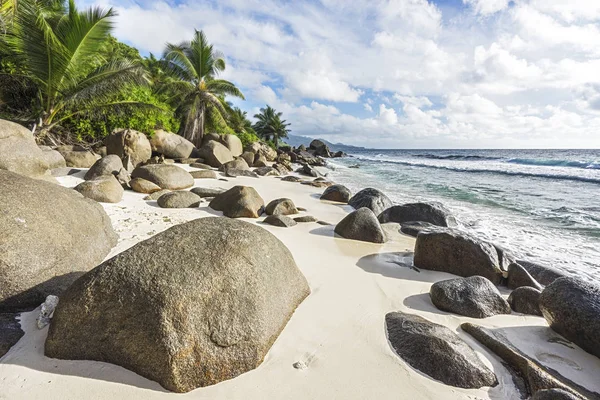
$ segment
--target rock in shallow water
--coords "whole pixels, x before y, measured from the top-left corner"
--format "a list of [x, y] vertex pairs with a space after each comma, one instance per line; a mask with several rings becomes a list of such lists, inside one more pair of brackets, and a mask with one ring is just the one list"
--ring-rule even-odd
[[600, 285], [583, 281], [577, 278], [566, 277], [558, 279], [544, 289], [540, 298], [540, 308], [544, 317], [552, 329], [590, 353], [600, 358]]
[[417, 221], [426, 222], [436, 226], [445, 227], [456, 225], [456, 222], [450, 211], [444, 207], [441, 203], [435, 202], [421, 203], [412, 203], [401, 205], [392, 206], [379, 214], [378, 218], [381, 223], [390, 223], [388, 222], [404, 223], [412, 221]]
[[449, 385], [462, 388], [479, 388], [487, 386], [496, 386], [498, 382], [494, 373], [485, 366], [470, 346], [455, 333], [446, 327], [429, 321], [419, 316], [396, 312], [390, 312], [385, 318], [388, 339], [392, 347], [401, 358], [414, 368], [435, 379]]
[[297, 267], [289, 250], [273, 235], [263, 228], [246, 222], [224, 218], [202, 218], [170, 228], [108, 260], [80, 279], [64, 293], [54, 315], [45, 347], [45, 355], [53, 358], [103, 361], [122, 366], [159, 383], [170, 391], [185, 392], [235, 377], [258, 366], [297, 307], [310, 292], [307, 281]]
[[430, 297], [433, 304], [440, 310], [474, 318], [485, 318], [500, 314], [511, 314], [511, 309], [508, 303], [501, 295], [497, 288], [486, 278], [479, 276], [475, 276], [467, 278], [457, 278], [434, 283], [431, 287], [430, 292]]
[[511, 289], [516, 289], [520, 287], [531, 287], [540, 291], [544, 289], [522, 266], [517, 263], [511, 263], [508, 267], [507, 286]]

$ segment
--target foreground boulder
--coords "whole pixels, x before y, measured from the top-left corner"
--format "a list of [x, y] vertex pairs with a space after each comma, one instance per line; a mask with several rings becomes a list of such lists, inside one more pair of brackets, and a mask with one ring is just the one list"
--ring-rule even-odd
[[343, 185], [335, 184], [325, 189], [323, 193], [320, 198], [321, 200], [325, 200], [343, 203], [348, 203], [352, 195], [349, 189]]
[[162, 208], [194, 208], [198, 207], [201, 201], [201, 197], [194, 193], [189, 191], [173, 191], [165, 194], [158, 198], [157, 203]]
[[124, 193], [124, 189], [117, 179], [112, 175], [103, 175], [91, 180], [84, 181], [75, 187], [74, 189], [80, 193], [85, 197], [99, 202], [110, 203], [117, 203], [121, 201]]
[[245, 186], [236, 186], [218, 195], [210, 202], [209, 207], [215, 210], [223, 212], [223, 215], [232, 218], [257, 218], [264, 212], [264, 201], [254, 188]]
[[423, 232], [417, 236], [414, 257], [414, 265], [419, 268], [445, 272], [464, 277], [480, 275], [488, 279], [495, 285], [500, 284], [503, 276], [500, 268], [496, 249], [490, 244], [479, 240], [465, 233], [449, 229]]
[[91, 168], [94, 164], [99, 158], [99, 155], [97, 155], [91, 151], [81, 146], [63, 145], [64, 146], [59, 146], [55, 149], [64, 157], [67, 167], [82, 168]]
[[433, 225], [444, 227], [455, 225], [455, 219], [447, 209], [440, 203], [434, 202], [428, 203], [411, 203], [402, 205], [392, 206], [381, 213], [378, 217], [380, 223], [384, 223], [395, 222], [400, 224], [413, 221], [420, 221], [429, 223]]
[[513, 310], [520, 313], [541, 316], [542, 314], [539, 305], [539, 300], [542, 292], [532, 287], [522, 286], [512, 291], [508, 298], [508, 302]]
[[188, 188], [194, 186], [194, 179], [190, 173], [179, 167], [169, 164], [151, 164], [137, 167], [131, 174], [132, 179], [135, 178], [141, 178], [154, 183], [162, 189], [179, 190]]
[[85, 180], [89, 180], [97, 178], [101, 176], [106, 176], [117, 175], [123, 167], [122, 160], [116, 155], [112, 154], [104, 157], [96, 161], [92, 167], [87, 171], [84, 177]]
[[18, 124], [8, 121], [0, 119], [0, 170], [5, 170], [24, 175], [33, 178], [41, 178], [51, 180], [49, 166], [42, 150], [37, 146], [32, 133], [26, 128]]
[[101, 205], [85, 198], [75, 191], [50, 183], [32, 179], [13, 173], [0, 170], [0, 193], [2, 193], [2, 212], [0, 212], [0, 231], [2, 235], [0, 241], [0, 312], [25, 310], [39, 306], [49, 294], [58, 295], [76, 279], [84, 273], [99, 264], [117, 242], [117, 237], [111, 225], [110, 220]]
[[211, 140], [200, 149], [199, 152], [201, 156], [205, 161], [204, 162], [212, 167], [219, 168], [224, 164], [228, 162], [233, 160], [233, 156], [229, 149], [219, 142]]
[[297, 267], [289, 250], [271, 233], [253, 224], [224, 218], [202, 218], [170, 228], [108, 260], [80, 279], [64, 293], [55, 312], [45, 345], [45, 354], [52, 358], [101, 361], [119, 365], [157, 382], [167, 389], [176, 392], [187, 392], [198, 387], [216, 384], [258, 367], [297, 307], [310, 292], [307, 281]]
[[288, 215], [297, 214], [298, 210], [292, 200], [287, 198], [281, 198], [271, 201], [266, 207], [264, 212], [268, 215]]
[[544, 289], [541, 295], [539, 304], [544, 317], [552, 329], [593, 355], [600, 357], [600, 285], [569, 277], [558, 279]]
[[496, 376], [478, 357], [474, 350], [455, 333], [446, 327], [429, 321], [419, 316], [396, 312], [386, 314], [385, 323], [389, 342], [397, 355], [414, 368], [436, 380], [451, 386], [470, 389], [494, 386], [498, 384]]
[[474, 318], [485, 318], [500, 314], [511, 314], [511, 309], [508, 303], [501, 295], [497, 288], [486, 278], [479, 276], [475, 276], [467, 278], [458, 278], [437, 282], [432, 285], [430, 289], [430, 297], [433, 304], [440, 310]]
[[375, 243], [384, 243], [386, 240], [386, 236], [374, 213], [369, 208], [363, 207], [349, 214], [336, 225], [335, 229], [335, 233], [345, 238], [350, 239]]
[[193, 144], [190, 141], [179, 135], [161, 130], [156, 130], [150, 139], [151, 150], [156, 153], [163, 154], [166, 158], [177, 159], [185, 159], [190, 157], [195, 148]]
[[107, 154], [114, 154], [120, 157], [124, 167], [130, 171], [149, 160], [152, 155], [152, 150], [150, 142], [144, 133], [129, 129], [115, 131], [105, 139]]
[[380, 214], [385, 210], [392, 206], [392, 202], [385, 194], [378, 190], [373, 188], [367, 188], [362, 190], [357, 193], [349, 200], [348, 204], [357, 209], [364, 207], [370, 208], [377, 217]]

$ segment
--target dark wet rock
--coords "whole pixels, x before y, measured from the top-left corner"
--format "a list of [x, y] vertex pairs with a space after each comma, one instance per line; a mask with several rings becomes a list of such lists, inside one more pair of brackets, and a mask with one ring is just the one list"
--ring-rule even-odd
[[153, 164], [138, 167], [132, 172], [131, 177], [134, 178], [142, 178], [154, 183], [163, 189], [178, 190], [185, 189], [194, 186], [194, 179], [191, 174], [178, 166], [166, 164]]
[[386, 236], [374, 213], [369, 208], [363, 207], [349, 214], [336, 225], [335, 229], [335, 233], [347, 239], [351, 239], [356, 240], [375, 243], [384, 243], [386, 240]]
[[540, 308], [550, 327], [555, 331], [593, 355], [600, 357], [600, 285], [572, 277], [567, 277], [558, 279], [544, 289], [540, 298]]
[[434, 323], [416, 315], [412, 315], [399, 312], [391, 312], [386, 315], [385, 320], [388, 340], [397, 355], [412, 367], [434, 379], [451, 386], [463, 388], [476, 388], [496, 386], [498, 382], [495, 375], [479, 358], [473, 349], [455, 333], [445, 326]]
[[131, 189], [138, 193], [151, 194], [159, 191], [162, 189], [158, 185], [154, 184], [154, 183], [142, 178], [134, 178], [129, 182]]
[[190, 167], [207, 170], [212, 170], [212, 167], [206, 164], [200, 163], [194, 163], [190, 164]]
[[444, 229], [444, 228], [431, 224], [427, 222], [417, 221], [409, 221], [401, 224], [400, 231], [405, 234], [416, 238], [420, 232], [427, 232], [438, 229]]
[[264, 212], [268, 215], [288, 215], [297, 214], [298, 211], [294, 204], [292, 200], [287, 198], [282, 198], [271, 201], [266, 207]]
[[85, 197], [99, 202], [108, 203], [117, 203], [121, 201], [124, 193], [124, 189], [117, 179], [112, 175], [106, 175], [104, 176], [100, 176], [94, 179], [83, 182], [77, 185], [74, 189]]
[[195, 148], [193, 144], [190, 141], [179, 135], [161, 130], [156, 130], [150, 139], [151, 148], [153, 152], [163, 154], [165, 157], [175, 159], [182, 159], [189, 158]]
[[323, 141], [316, 139], [310, 143], [309, 148], [309, 149], [313, 150], [315, 155], [328, 158], [331, 157], [331, 152], [329, 148]]
[[378, 217], [380, 223], [387, 223], [391, 222], [400, 223], [404, 223], [412, 221], [420, 221], [443, 227], [453, 226], [456, 225], [455, 219], [451, 214], [449, 210], [444, 207], [441, 203], [435, 202], [426, 203], [420, 202], [393, 206], [382, 212]]
[[512, 291], [508, 298], [508, 302], [510, 305], [512, 310], [524, 314], [542, 316], [542, 314], [539, 305], [539, 300], [542, 292], [532, 287], [522, 286]]
[[229, 149], [221, 143], [213, 140], [212, 140], [202, 146], [202, 148], [198, 150], [203, 159], [204, 158], [206, 164], [210, 165], [212, 167], [219, 168], [224, 164], [228, 162], [233, 160], [233, 156]]
[[320, 198], [321, 200], [325, 200], [343, 203], [348, 203], [352, 195], [349, 189], [342, 185], [336, 184], [328, 187], [323, 193]]
[[264, 201], [256, 191], [254, 188], [245, 186], [236, 186], [218, 195], [211, 201], [209, 205], [212, 209], [223, 212], [223, 215], [232, 218], [257, 218], [264, 212]]
[[377, 217], [380, 214], [385, 210], [392, 206], [392, 202], [385, 194], [378, 190], [373, 188], [367, 188], [362, 190], [357, 193], [349, 200], [348, 204], [357, 209], [364, 207], [370, 208]]
[[144, 200], [149, 201], [157, 200], [163, 195], [166, 193], [168, 193], [172, 191], [167, 189], [166, 189], [162, 189], [158, 191], [148, 195], [149, 196], [144, 197]]
[[542, 285], [546, 286], [550, 284], [557, 279], [568, 276], [565, 273], [555, 268], [538, 264], [525, 260], [517, 260], [517, 263], [527, 270], [532, 277], [538, 282]]
[[198, 170], [194, 171], [189, 172], [193, 179], [218, 179], [218, 176], [216, 172], [212, 170]]
[[324, 221], [320, 220], [316, 222], [319, 223], [317, 224], [324, 226], [331, 226], [334, 224]]
[[64, 157], [67, 167], [84, 168], [91, 168], [94, 164], [100, 157], [91, 151], [81, 146], [63, 145], [64, 146], [59, 146], [55, 149]]
[[150, 159], [152, 155], [152, 150], [150, 142], [144, 133], [129, 129], [115, 131], [105, 139], [108, 154], [115, 154], [121, 158], [124, 167], [129, 171], [141, 165]]
[[419, 268], [450, 273], [463, 277], [478, 276], [486, 277], [496, 285], [501, 283], [503, 276], [500, 269], [496, 250], [491, 244], [479, 240], [465, 233], [449, 229], [420, 232], [417, 237], [414, 258], [414, 265]]
[[547, 389], [538, 391], [533, 395], [532, 400], [581, 400], [581, 398], [571, 393], [561, 389], [553, 388], [555, 389]]
[[492, 244], [496, 249], [498, 256], [499, 264], [500, 268], [503, 272], [504, 277], [508, 277], [508, 269], [509, 265], [516, 262], [516, 258], [512, 252], [497, 244]]
[[176, 392], [184, 392], [230, 379], [259, 366], [297, 307], [310, 292], [308, 284], [285, 245], [265, 229], [250, 223], [222, 218], [200, 218], [173, 227], [137, 244], [103, 263], [80, 279], [64, 293], [54, 314], [45, 345], [45, 355], [52, 358], [75, 360], [95, 360], [119, 365], [160, 384], [166, 389]]
[[547, 389], [561, 389], [585, 399], [596, 400], [600, 399], [600, 395], [581, 386], [561, 375], [557, 372], [546, 367], [522, 352], [509, 342], [502, 333], [497, 333], [493, 330], [469, 323], [462, 323], [461, 328], [470, 335], [493, 352], [503, 360], [516, 378], [517, 380], [521, 380], [525, 382], [526, 395], [532, 395], [539, 391]]
[[304, 223], [317, 222], [318, 220], [318, 219], [312, 216], [303, 216], [299, 217], [295, 217], [294, 220], [295, 221], [299, 223]]
[[510, 289], [514, 289], [525, 286], [531, 287], [540, 291], [544, 289], [522, 266], [517, 263], [513, 263], [508, 266], [508, 270], [507, 285]]
[[97, 178], [101, 176], [107, 176], [114, 175], [118, 174], [123, 167], [122, 161], [117, 155], [111, 154], [96, 161], [92, 167], [87, 171], [84, 177], [85, 180], [91, 180]]
[[226, 189], [216, 188], [210, 188], [196, 187], [192, 189], [191, 188], [191, 192], [197, 195], [202, 198], [213, 197], [214, 197], [226, 191], [224, 190]]
[[458, 278], [437, 282], [432, 285], [430, 289], [430, 297], [433, 304], [440, 310], [449, 312], [473, 318], [485, 318], [500, 314], [511, 314], [511, 309], [507, 301], [503, 298], [498, 290], [490, 280], [480, 276], [473, 276], [466, 278]]
[[333, 154], [332, 155], [333, 158], [338, 158], [345, 157], [348, 155], [342, 151], [338, 151]]
[[268, 167], [264, 167], [256, 168], [254, 171], [257, 175], [262, 176], [280, 176], [280, 174], [275, 168], [266, 166]]
[[198, 207], [201, 201], [201, 197], [194, 193], [189, 191], [174, 191], [165, 194], [158, 198], [157, 203], [162, 208], [194, 208]]
[[118, 238], [104, 209], [96, 202], [85, 198], [75, 191], [55, 184], [29, 178], [22, 175], [0, 170], [0, 192], [2, 196], [0, 222], [0, 312], [10, 312], [31, 309], [39, 306], [49, 294], [58, 295], [75, 280], [84, 273], [100, 263], [116, 243]]
[[303, 180], [302, 178], [295, 176], [285, 176], [287, 177], [283, 177], [281, 180], [285, 182], [302, 182]]
[[278, 214], [274, 215], [268, 215], [263, 222], [270, 225], [281, 227], [292, 227], [296, 225], [297, 225], [297, 221], [291, 218], [284, 215]]
[[19, 314], [11, 313], [0, 313], [0, 359], [20, 340], [24, 333], [17, 318]]

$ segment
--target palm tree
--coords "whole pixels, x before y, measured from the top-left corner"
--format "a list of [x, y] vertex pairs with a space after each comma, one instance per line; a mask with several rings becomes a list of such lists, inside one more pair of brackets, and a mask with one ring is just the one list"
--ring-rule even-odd
[[6, 40], [9, 57], [19, 68], [22, 72], [17, 75], [11, 74], [16, 78], [22, 78], [34, 84], [37, 88], [36, 104], [33, 108], [31, 119], [35, 119], [40, 138], [62, 122], [77, 115], [91, 112], [100, 108], [132, 104], [132, 102], [115, 100], [115, 95], [131, 84], [147, 84], [147, 79], [143, 67], [138, 63], [126, 59], [107, 61], [99, 54], [112, 29], [111, 18], [117, 14], [111, 9], [92, 8], [81, 12], [76, 8], [74, 0], [69, 0], [66, 13], [62, 12], [61, 2], [52, 1], [20, 0], [13, 16], [12, 26]]
[[229, 117], [228, 124], [233, 130], [234, 132], [239, 133], [256, 134], [251, 121], [248, 119], [246, 111], [242, 111], [239, 107], [235, 107], [231, 109]]
[[287, 138], [290, 131], [287, 127], [292, 125], [281, 119], [282, 115], [282, 112], [277, 112], [267, 104], [266, 108], [261, 108], [259, 114], [255, 114], [254, 117], [258, 120], [254, 126], [256, 133], [265, 140], [273, 140], [276, 148], [278, 148], [279, 139]]
[[167, 92], [176, 110], [176, 114], [181, 121], [179, 134], [194, 143], [197, 147], [201, 146], [207, 112], [216, 113], [216, 117], [226, 120], [228, 115], [225, 100], [226, 94], [244, 99], [242, 92], [231, 82], [216, 78], [225, 68], [225, 61], [222, 54], [213, 48], [202, 31], [196, 30], [192, 41], [182, 43], [178, 45], [168, 44], [163, 56], [166, 71], [174, 78], [163, 85], [163, 89]]

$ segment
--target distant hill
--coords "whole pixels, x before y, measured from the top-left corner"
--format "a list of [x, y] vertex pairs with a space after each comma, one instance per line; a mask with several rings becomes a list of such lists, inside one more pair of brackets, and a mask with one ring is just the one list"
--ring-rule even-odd
[[[316, 138], [304, 137], [306, 136], [289, 135], [284, 141], [289, 145], [295, 147], [299, 147], [300, 145], [304, 145], [308, 148], [311, 141]], [[355, 150], [363, 150], [367, 148], [348, 145], [341, 143], [332, 143], [324, 139], [320, 138], [318, 139], [322, 141], [329, 147], [331, 151], [342, 151], [347, 152]]]

